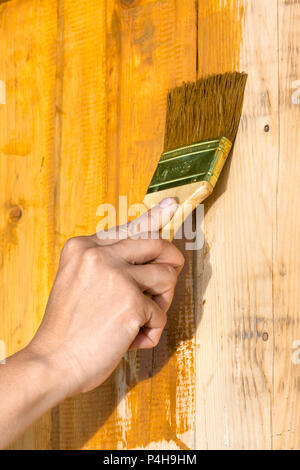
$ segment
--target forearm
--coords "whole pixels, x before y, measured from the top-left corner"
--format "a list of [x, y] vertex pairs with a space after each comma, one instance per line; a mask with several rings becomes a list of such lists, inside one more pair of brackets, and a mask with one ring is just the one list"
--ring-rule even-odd
[[35, 421], [44, 413], [65, 398], [64, 386], [62, 386], [63, 378], [60, 379], [59, 371], [55, 370], [49, 366], [45, 360], [32, 353], [27, 349], [25, 349], [7, 359], [6, 364], [0, 365], [0, 448], [4, 448], [21, 434]]

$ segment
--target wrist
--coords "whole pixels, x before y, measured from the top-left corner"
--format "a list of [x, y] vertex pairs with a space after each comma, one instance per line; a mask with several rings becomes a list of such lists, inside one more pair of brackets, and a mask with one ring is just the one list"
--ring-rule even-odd
[[[30, 382], [35, 384], [35, 398], [37, 402], [41, 403], [44, 407], [49, 409], [55, 406], [60, 402], [65, 399], [68, 395], [67, 385], [64, 379], [64, 373], [52, 359], [51, 354], [45, 354], [37, 350], [29, 345], [14, 356], [17, 359], [24, 371], [24, 379], [30, 389]], [[32, 389], [29, 393], [32, 398]]]
[[68, 349], [51, 341], [40, 341], [40, 338], [34, 338], [32, 342], [25, 348], [24, 352], [28, 353], [33, 359], [37, 365], [41, 366], [41, 372], [50, 377], [50, 389], [49, 391], [56, 400], [61, 401], [80, 392], [80, 381], [78, 375], [78, 369], [77, 364], [73, 356], [70, 356]]
[[8, 358], [5, 364], [0, 366], [0, 413], [1, 417], [0, 424], [0, 449], [5, 448], [7, 444], [15, 439], [30, 425], [46, 412], [55, 406], [64, 399], [66, 395], [63, 385], [63, 380], [59, 372], [51, 367], [48, 361], [44, 356], [37, 354], [28, 347]]

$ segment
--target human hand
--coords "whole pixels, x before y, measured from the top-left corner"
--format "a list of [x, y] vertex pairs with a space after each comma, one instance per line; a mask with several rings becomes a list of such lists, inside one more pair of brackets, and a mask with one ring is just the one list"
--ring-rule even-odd
[[115, 240], [99, 235], [74, 238], [68, 241], [63, 248], [57, 275], [48, 303], [43, 321], [36, 335], [28, 347], [29, 351], [43, 360], [53, 370], [58, 370], [60, 375], [64, 377], [65, 396], [70, 396], [76, 393], [89, 391], [99, 385], [110, 375], [126, 352], [131, 348], [151, 348], [157, 345], [166, 322], [166, 314], [172, 300], [178, 276], [183, 266], [184, 258], [175, 246], [164, 240], [139, 237], [151, 228], [153, 232], [157, 232], [161, 226], [166, 224], [177, 209], [176, 201], [171, 199], [151, 211], [130, 223], [126, 232], [131, 238], [124, 239], [125, 227], [118, 228]]

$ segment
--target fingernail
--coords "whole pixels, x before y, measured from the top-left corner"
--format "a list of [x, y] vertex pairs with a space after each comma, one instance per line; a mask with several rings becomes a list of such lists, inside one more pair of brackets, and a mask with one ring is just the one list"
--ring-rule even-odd
[[177, 202], [175, 198], [168, 197], [170, 198], [166, 198], [162, 200], [159, 204], [160, 207], [163, 208], [169, 207], [175, 205], [173, 206], [177, 205]]

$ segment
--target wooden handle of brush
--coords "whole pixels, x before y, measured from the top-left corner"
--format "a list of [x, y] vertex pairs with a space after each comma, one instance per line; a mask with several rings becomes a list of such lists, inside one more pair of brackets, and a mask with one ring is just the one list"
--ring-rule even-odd
[[157, 204], [163, 199], [167, 197], [175, 197], [178, 201], [180, 205], [174, 216], [168, 224], [161, 229], [160, 234], [162, 238], [172, 241], [177, 231], [194, 209], [212, 193], [213, 189], [212, 185], [205, 181], [200, 182], [202, 183], [196, 183], [167, 190], [154, 193], [147, 194], [143, 202], [147, 210]]
[[[204, 181], [200, 183], [195, 183], [154, 193], [147, 194], [143, 202], [144, 205], [147, 211], [159, 203], [163, 199], [167, 197], [173, 197], [177, 199], [180, 206], [169, 223], [160, 230], [160, 237], [172, 241], [177, 231], [194, 209], [208, 197], [213, 192], [213, 186], [208, 182]], [[151, 294], [147, 293], [147, 297], [152, 297]]]

